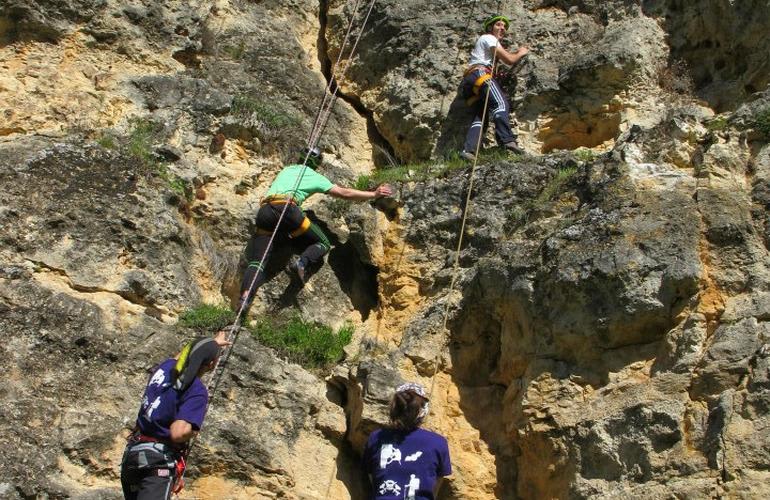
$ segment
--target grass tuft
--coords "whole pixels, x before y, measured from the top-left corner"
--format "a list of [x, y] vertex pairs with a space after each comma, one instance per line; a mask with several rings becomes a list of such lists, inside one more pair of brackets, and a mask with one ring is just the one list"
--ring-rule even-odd
[[[456, 152], [454, 152], [442, 159], [432, 161], [399, 165], [395, 164], [387, 168], [383, 168], [369, 174], [359, 176], [354, 185], [355, 189], [370, 190], [383, 183], [391, 183], [417, 181], [424, 181], [440, 177], [449, 172], [467, 167], [469, 163]], [[510, 155], [506, 153], [499, 158], [510, 159]]]
[[221, 305], [201, 304], [191, 309], [187, 310], [180, 314], [178, 324], [184, 327], [194, 329], [203, 332], [212, 333], [225, 327], [233, 322], [235, 318], [235, 313], [228, 307]]
[[706, 125], [707, 130], [714, 132], [724, 131], [728, 126], [728, 119], [724, 116], [717, 116], [712, 119], [706, 123], [705, 127]]
[[596, 157], [596, 153], [592, 150], [588, 148], [582, 147], [573, 151], [573, 154], [576, 160], [583, 162], [589, 162], [593, 161]]
[[293, 114], [279, 107], [274, 103], [267, 102], [261, 99], [245, 95], [239, 95], [234, 98], [231, 110], [234, 114], [242, 116], [249, 115], [253, 115], [270, 130], [281, 130], [297, 126], [301, 123], [300, 119]]
[[162, 130], [162, 125], [143, 118], [132, 118], [129, 122], [130, 127], [127, 139], [127, 150], [130, 155], [138, 159], [146, 166], [154, 166], [159, 163], [156, 159], [152, 151], [152, 146]]
[[758, 112], [755, 116], [753, 124], [753, 128], [762, 133], [765, 138], [770, 138], [770, 107], [766, 107]]
[[553, 201], [557, 196], [563, 192], [567, 184], [574, 178], [577, 173], [577, 167], [571, 166], [561, 168], [542, 190], [537, 197], [520, 206], [516, 206], [511, 209], [508, 214], [509, 222], [513, 225], [514, 229], [524, 224], [528, 221], [531, 212], [542, 207], [547, 203]]
[[308, 368], [327, 368], [341, 360], [344, 355], [344, 347], [351, 342], [354, 331], [353, 325], [346, 325], [335, 332], [332, 328], [322, 324], [313, 322], [306, 322], [296, 314], [287, 318], [263, 319], [257, 322], [251, 329], [253, 335], [263, 344], [275, 349], [290, 360]]

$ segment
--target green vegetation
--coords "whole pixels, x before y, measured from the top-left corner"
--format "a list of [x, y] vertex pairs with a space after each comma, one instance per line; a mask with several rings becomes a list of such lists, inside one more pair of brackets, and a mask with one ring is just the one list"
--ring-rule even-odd
[[263, 319], [259, 321], [251, 328], [253, 336], [264, 344], [275, 349], [292, 361], [311, 368], [326, 368], [342, 359], [344, 354], [343, 348], [351, 341], [354, 331], [352, 325], [347, 325], [334, 332], [332, 328], [318, 323], [304, 321], [297, 315], [275, 319]]
[[556, 195], [561, 193], [566, 184], [574, 177], [577, 172], [577, 168], [572, 166], [559, 169], [557, 173], [548, 183], [535, 200], [535, 207], [539, 206], [549, 201], [552, 201]]
[[117, 149], [118, 145], [116, 137], [111, 133], [106, 133], [97, 139], [97, 143], [103, 148], [112, 150]]
[[171, 173], [165, 168], [164, 171], [160, 173], [161, 178], [167, 181], [169, 188], [181, 198], [188, 202], [192, 202], [194, 196], [193, 190], [189, 182]]
[[240, 60], [244, 57], [246, 49], [246, 42], [242, 39], [235, 45], [229, 45], [224, 47], [223, 50], [231, 59], [236, 60]]
[[579, 161], [584, 162], [590, 162], [592, 161], [597, 157], [594, 151], [588, 148], [581, 147], [573, 152], [574, 157]]
[[708, 131], [716, 132], [721, 131], [726, 129], [728, 125], [728, 119], [724, 116], [717, 116], [711, 120], [706, 123], [706, 127]]
[[[383, 183], [405, 182], [412, 181], [422, 181], [440, 177], [448, 172], [464, 168], [468, 165], [468, 161], [460, 157], [458, 153], [454, 152], [441, 160], [401, 165], [396, 165], [386, 168], [380, 169], [368, 175], [363, 175], [358, 178], [354, 185], [355, 189], [366, 190], [372, 189], [376, 186]], [[508, 159], [509, 157], [506, 152], [504, 158]]]
[[180, 314], [178, 324], [183, 327], [190, 328], [203, 332], [212, 333], [225, 327], [233, 322], [235, 318], [235, 313], [227, 307], [223, 305], [202, 304]]
[[152, 146], [162, 130], [162, 126], [149, 120], [142, 118], [132, 118], [129, 123], [130, 127], [126, 145], [128, 153], [132, 156], [138, 159], [146, 166], [155, 166], [159, 163], [156, 159], [152, 151]]
[[190, 183], [170, 172], [166, 163], [159, 160], [153, 151], [154, 143], [162, 141], [163, 126], [148, 119], [135, 117], [129, 120], [129, 130], [127, 135], [121, 137], [111, 132], [105, 133], [96, 140], [98, 144], [107, 149], [119, 150], [136, 159], [151, 172], [167, 182], [169, 188], [181, 198], [189, 203], [193, 197], [193, 191]]
[[567, 184], [574, 178], [577, 173], [577, 168], [573, 166], [560, 168], [556, 174], [546, 185], [536, 198], [530, 200], [521, 206], [516, 206], [509, 212], [508, 217], [514, 228], [526, 223], [532, 210], [538, 209], [547, 203], [554, 200], [557, 196], [563, 192]]
[[755, 116], [753, 126], [756, 130], [763, 134], [765, 138], [770, 138], [770, 107], [766, 107], [758, 112]]
[[300, 119], [291, 113], [279, 107], [274, 103], [271, 103], [261, 99], [245, 95], [235, 96], [231, 109], [233, 113], [240, 116], [255, 114], [260, 121], [267, 127], [272, 130], [280, 130], [300, 125]]

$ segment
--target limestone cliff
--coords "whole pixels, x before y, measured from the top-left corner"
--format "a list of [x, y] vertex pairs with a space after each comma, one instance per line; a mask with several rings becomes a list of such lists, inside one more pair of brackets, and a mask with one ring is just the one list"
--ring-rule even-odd
[[[340, 185], [403, 164], [396, 186], [399, 208], [390, 211], [314, 198], [307, 206], [335, 243], [325, 265], [301, 288], [280, 272], [289, 253], [275, 255], [251, 316], [256, 319], [293, 311], [334, 327], [350, 321], [357, 330], [343, 360], [330, 371], [308, 370], [283, 358], [249, 335], [241, 335], [194, 451], [183, 498], [366, 498], [360, 455], [367, 433], [386, 422], [384, 406], [401, 380], [419, 380], [432, 390], [432, 412], [427, 425], [449, 438], [454, 470], [439, 499], [638, 498], [764, 498], [770, 496], [770, 256], [770, 67], [768, 2], [715, 0], [450, 2], [377, 0], [346, 75], [333, 72], [350, 21], [360, 30], [367, 4], [338, 0], [167, 0], [3, 0], [0, 10], [0, 351], [5, 361], [0, 392], [0, 498], [121, 499], [118, 468], [126, 434], [134, 419], [147, 370], [193, 334], [176, 325], [179, 314], [201, 303], [233, 303], [243, 266], [242, 253], [259, 200], [276, 171], [306, 143], [324, 90], [334, 73], [341, 92], [321, 142], [332, 162], [323, 172]], [[484, 154], [475, 172], [452, 159], [470, 118], [455, 91], [479, 22], [498, 6], [513, 19], [508, 41], [533, 50], [508, 84], [526, 157]], [[456, 264], [455, 255], [463, 215], [468, 221]]]

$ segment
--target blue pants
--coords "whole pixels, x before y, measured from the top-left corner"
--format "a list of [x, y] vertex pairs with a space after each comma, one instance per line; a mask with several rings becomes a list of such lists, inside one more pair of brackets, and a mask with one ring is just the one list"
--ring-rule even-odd
[[[508, 99], [495, 79], [491, 77], [480, 88], [478, 99], [474, 104], [475, 117], [467, 133], [463, 150], [467, 152], [475, 152], [480, 136], [486, 129], [490, 116], [495, 126], [495, 134], [498, 144], [502, 145], [516, 140], [516, 136], [512, 130], [510, 120], [510, 107]], [[475, 70], [464, 77], [462, 84], [463, 93], [468, 97], [472, 94], [471, 90], [476, 80], [484, 74], [484, 70]], [[486, 119], [482, 122], [485, 101], [487, 105]], [[487, 93], [490, 94], [487, 102]]]

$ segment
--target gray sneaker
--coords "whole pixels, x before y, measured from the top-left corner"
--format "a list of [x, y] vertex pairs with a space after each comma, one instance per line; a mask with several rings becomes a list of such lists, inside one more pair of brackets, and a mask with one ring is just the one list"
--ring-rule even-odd
[[512, 142], [505, 143], [503, 146], [506, 150], [518, 155], [525, 155], [525, 151], [514, 141], [510, 141]]
[[305, 267], [302, 263], [300, 257], [294, 256], [287, 265], [286, 268], [287, 273], [298, 278], [300, 282], [305, 283], [306, 272]]
[[461, 157], [467, 160], [472, 162], [476, 160], [476, 156], [473, 153], [465, 151], [462, 151], [460, 154]]

